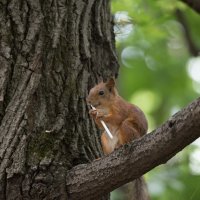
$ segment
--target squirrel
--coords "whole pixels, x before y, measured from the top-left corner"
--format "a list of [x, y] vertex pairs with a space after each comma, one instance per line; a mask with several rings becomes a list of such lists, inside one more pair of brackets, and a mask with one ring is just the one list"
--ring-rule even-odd
[[125, 144], [146, 134], [148, 126], [147, 121], [143, 112], [135, 105], [131, 104], [127, 102], [119, 95], [115, 85], [115, 78], [111, 78], [106, 82], [101, 82], [95, 86], [91, 89], [87, 98], [87, 103], [95, 107], [97, 110], [90, 110], [89, 113], [92, 117], [99, 128], [103, 130], [104, 129], [102, 125], [101, 120], [105, 122], [113, 136], [112, 140], [109, 138], [104, 130], [101, 136], [101, 142], [104, 154], [106, 155], [109, 154], [124, 144]]
[[[104, 154], [106, 155], [109, 154], [121, 146], [129, 142], [142, 136], [147, 133], [148, 126], [147, 121], [143, 112], [135, 105], [131, 104], [127, 102], [119, 95], [115, 85], [115, 78], [111, 78], [106, 82], [101, 82], [95, 86], [91, 89], [88, 96], [86, 100], [88, 104], [96, 108], [97, 109], [92, 109], [88, 112], [92, 117], [99, 128], [103, 131], [101, 135], [101, 142]], [[132, 197], [133, 200], [150, 200], [148, 193], [147, 185], [142, 177], [136, 179], [132, 182], [134, 190]], [[113, 138], [111, 139], [106, 133], [102, 124], [102, 120], [103, 120], [112, 134]]]

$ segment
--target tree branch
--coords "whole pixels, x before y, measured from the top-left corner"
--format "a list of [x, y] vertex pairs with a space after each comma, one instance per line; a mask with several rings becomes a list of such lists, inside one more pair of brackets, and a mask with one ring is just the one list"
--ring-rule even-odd
[[183, 27], [184, 31], [183, 35], [184, 33], [185, 40], [187, 44], [189, 51], [192, 56], [198, 56], [200, 51], [197, 47], [192, 38], [189, 27], [188, 28], [188, 24], [183, 12], [181, 10], [177, 9], [175, 13], [176, 16], [178, 20], [181, 24]]
[[194, 10], [199, 13], [200, 13], [200, 1], [198, 0], [180, 0], [185, 3], [189, 6]]
[[93, 161], [92, 163], [88, 164], [79, 165], [70, 170], [66, 178], [66, 184], [69, 196], [71, 200], [80, 199], [97, 199], [104, 194], [108, 193], [116, 188], [141, 176], [155, 167], [166, 162], [176, 154], [200, 136], [200, 97], [178, 113], [177, 113], [160, 127], [155, 130], [151, 133], [146, 135], [143, 137], [123, 146], [108, 156], [106, 156], [99, 160]]

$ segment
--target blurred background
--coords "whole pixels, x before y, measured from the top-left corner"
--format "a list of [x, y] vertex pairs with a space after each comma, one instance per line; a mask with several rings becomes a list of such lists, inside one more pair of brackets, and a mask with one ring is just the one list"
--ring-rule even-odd
[[[117, 51], [121, 66], [118, 81], [118, 86], [120, 93], [126, 100], [139, 106], [146, 114], [149, 124], [149, 132], [156, 128], [181, 109], [200, 95], [200, 15], [179, 1], [171, 0], [112, 0], [112, 11], [115, 18], [115, 30]], [[193, 144], [190, 145], [165, 164], [154, 169], [145, 175], [150, 195], [152, 200], [200, 200], [200, 140], [196, 140]], [[127, 200], [127, 189], [122, 188], [114, 191], [111, 195], [111, 200]]]

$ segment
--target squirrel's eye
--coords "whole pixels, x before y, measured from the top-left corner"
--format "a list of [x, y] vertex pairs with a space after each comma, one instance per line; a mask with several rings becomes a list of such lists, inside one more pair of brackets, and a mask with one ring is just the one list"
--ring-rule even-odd
[[104, 91], [99, 91], [99, 95], [104, 95]]

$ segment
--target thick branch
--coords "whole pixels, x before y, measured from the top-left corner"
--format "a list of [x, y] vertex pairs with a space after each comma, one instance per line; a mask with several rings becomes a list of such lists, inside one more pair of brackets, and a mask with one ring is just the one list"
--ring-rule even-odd
[[185, 3], [197, 12], [200, 13], [200, 1], [198, 0], [180, 0]]
[[110, 155], [104, 157], [89, 164], [79, 165], [70, 170], [66, 179], [67, 188], [70, 199], [86, 199], [97, 199], [102, 195], [107, 193], [124, 184], [141, 176], [155, 167], [166, 162], [176, 154], [200, 136], [200, 97], [184, 109], [176, 114], [160, 127], [143, 137], [130, 143], [115, 151]]

